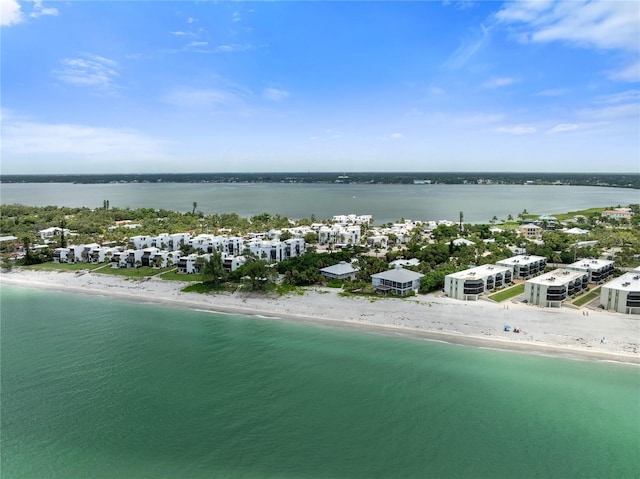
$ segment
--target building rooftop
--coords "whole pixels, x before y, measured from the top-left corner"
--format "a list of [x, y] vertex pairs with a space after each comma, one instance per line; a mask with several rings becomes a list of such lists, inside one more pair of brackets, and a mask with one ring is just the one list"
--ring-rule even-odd
[[496, 264], [499, 265], [505, 265], [526, 264], [532, 263], [543, 260], [546, 261], [546, 257], [531, 255], [518, 255], [513, 257], [498, 261]]
[[635, 292], [640, 292], [640, 272], [627, 272], [621, 276], [614, 279], [604, 284], [603, 287], [620, 290], [632, 291]]
[[584, 259], [580, 260], [568, 265], [569, 268], [576, 269], [585, 270], [592, 269], [597, 269], [601, 268], [605, 266], [613, 265], [616, 263], [612, 260], [594, 259], [590, 258], [588, 259]]
[[462, 271], [461, 271], [447, 275], [459, 279], [475, 279], [482, 278], [499, 273], [504, 273], [507, 271], [511, 271], [510, 267], [506, 266], [492, 265], [488, 264], [486, 265], [482, 265]]
[[383, 272], [372, 275], [372, 279], [373, 278], [396, 282], [400, 283], [404, 283], [416, 280], [424, 276], [423, 274], [408, 270], [404, 269], [401, 267], [396, 267], [396, 268]]
[[351, 263], [346, 262], [342, 261], [340, 263], [320, 269], [320, 271], [335, 275], [342, 275], [351, 274], [355, 272], [359, 271], [359, 269], [354, 267]]
[[568, 283], [577, 279], [582, 279], [585, 273], [577, 271], [571, 271], [564, 269], [557, 269], [526, 281], [529, 283], [547, 285], [552, 285], [556, 284], [560, 285]]

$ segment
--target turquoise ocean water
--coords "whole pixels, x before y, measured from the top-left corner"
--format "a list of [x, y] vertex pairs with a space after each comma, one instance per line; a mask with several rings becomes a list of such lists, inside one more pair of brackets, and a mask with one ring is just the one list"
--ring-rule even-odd
[[203, 478], [207, 477], [287, 478], [458, 477], [481, 478], [635, 478], [640, 474], [640, 368], [616, 364], [568, 360], [470, 348], [401, 337], [258, 318], [239, 317], [121, 302], [108, 299], [3, 286], [1, 290], [1, 478]]

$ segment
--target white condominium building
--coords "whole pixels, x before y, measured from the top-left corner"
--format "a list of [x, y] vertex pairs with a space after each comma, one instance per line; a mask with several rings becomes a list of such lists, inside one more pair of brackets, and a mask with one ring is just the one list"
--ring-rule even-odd
[[506, 266], [512, 269], [514, 279], [527, 279], [540, 273], [544, 272], [547, 261], [545, 257], [530, 255], [518, 255], [507, 259], [496, 262], [496, 265], [501, 266]]
[[601, 287], [600, 302], [604, 308], [611, 311], [615, 311], [627, 314], [640, 314], [640, 271], [633, 271], [625, 274], [608, 282]]
[[581, 292], [587, 288], [588, 280], [588, 275], [583, 272], [571, 271], [564, 269], [558, 269], [528, 280], [525, 283], [524, 299], [530, 304], [545, 307], [560, 307], [563, 301], [575, 294]]
[[497, 288], [510, 284], [512, 280], [512, 270], [509, 266], [486, 265], [483, 265], [466, 270], [454, 273], [445, 276], [444, 289], [447, 296], [458, 299], [465, 300], [477, 300], [481, 294], [492, 291]]

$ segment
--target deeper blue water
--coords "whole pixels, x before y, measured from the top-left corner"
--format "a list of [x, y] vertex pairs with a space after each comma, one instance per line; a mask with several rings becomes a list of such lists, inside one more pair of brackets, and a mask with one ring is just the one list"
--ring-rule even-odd
[[223, 315], [116, 301], [108, 299], [3, 286], [0, 291], [1, 411], [1, 478], [340, 478], [405, 477], [428, 478], [637, 478], [640, 468], [640, 368], [616, 364], [569, 360], [463, 347], [415, 339], [259, 318]]

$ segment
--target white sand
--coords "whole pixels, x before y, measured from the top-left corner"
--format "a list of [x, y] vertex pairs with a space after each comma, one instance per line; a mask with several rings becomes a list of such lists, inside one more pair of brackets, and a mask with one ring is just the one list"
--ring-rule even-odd
[[[174, 306], [248, 315], [263, 315], [286, 320], [322, 322], [328, 324], [403, 334], [473, 346], [523, 351], [532, 353], [640, 364], [640, 316], [606, 312], [598, 309], [565, 307], [558, 309], [542, 308], [509, 301], [499, 304], [486, 300], [467, 302], [447, 298], [437, 294], [423, 295], [405, 299], [389, 298], [340, 297], [337, 289], [316, 287], [309, 289], [302, 295], [296, 294], [281, 296], [252, 293], [233, 293], [201, 294], [180, 292], [186, 283], [154, 278], [139, 280], [87, 272], [44, 272], [15, 268], [11, 271], [0, 274], [0, 283], [90, 294], [105, 295], [133, 301], [142, 301]], [[506, 332], [502, 329], [505, 324], [521, 328], [521, 333]]]

